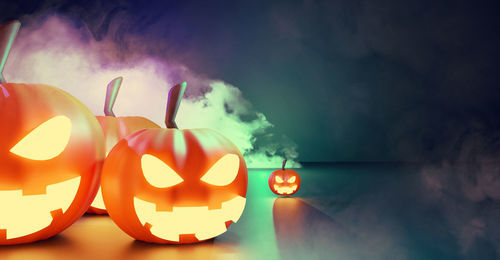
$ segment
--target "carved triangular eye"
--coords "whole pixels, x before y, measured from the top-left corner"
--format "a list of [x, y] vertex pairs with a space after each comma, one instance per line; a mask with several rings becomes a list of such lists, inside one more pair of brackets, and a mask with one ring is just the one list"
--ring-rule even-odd
[[71, 134], [71, 120], [65, 116], [56, 116], [46, 121], [37, 127], [20, 140], [19, 142], [10, 149], [10, 152], [27, 159], [36, 160], [49, 160], [59, 155], [66, 147], [69, 141]]
[[294, 183], [296, 180], [296, 178], [297, 177], [293, 176], [286, 181], [289, 183]]
[[279, 176], [275, 176], [275, 181], [278, 183], [283, 183], [284, 182], [283, 179]]
[[173, 186], [183, 182], [183, 179], [172, 169], [168, 165], [158, 158], [152, 155], [148, 154], [144, 154], [141, 158], [141, 165], [143, 174], [148, 183], [153, 186], [159, 188], [165, 188]]
[[224, 186], [229, 184], [233, 182], [238, 174], [239, 168], [239, 157], [234, 154], [227, 154], [217, 161], [201, 178], [202, 181], [216, 186]]

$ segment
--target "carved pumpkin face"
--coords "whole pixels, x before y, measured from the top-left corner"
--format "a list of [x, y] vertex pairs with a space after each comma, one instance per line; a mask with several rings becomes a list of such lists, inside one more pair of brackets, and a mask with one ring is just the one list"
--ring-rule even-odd
[[[161, 128], [157, 124], [143, 117], [134, 116], [122, 117], [115, 117], [115, 116], [112, 110], [115, 99], [122, 80], [122, 78], [120, 77], [115, 79], [108, 84], [108, 89], [106, 99], [104, 113], [105, 111], [105, 116], [96, 116], [103, 131], [105, 139], [106, 154], [108, 154], [118, 141], [127, 136], [139, 130], [150, 128]], [[98, 214], [106, 214], [106, 211], [100, 187], [95, 198], [87, 212]]]
[[71, 95], [59, 89], [50, 86], [38, 84], [20, 84], [6, 83], [2, 73], [4, 65], [20, 25], [20, 21], [11, 21], [0, 26], [0, 98], [0, 150], [0, 244], [20, 244], [45, 239], [62, 231], [82, 216], [97, 192], [104, 155], [104, 140], [102, 132], [96, 119], [84, 105]]
[[301, 181], [300, 177], [296, 171], [289, 169], [285, 169], [286, 159], [283, 163], [282, 169], [272, 172], [268, 180], [269, 186], [272, 192], [278, 195], [282, 195], [286, 196], [295, 194], [298, 190], [300, 186]]
[[60, 232], [78, 219], [85, 212], [97, 190], [104, 154], [104, 139], [97, 120], [87, 108], [75, 98], [62, 90], [47, 85], [31, 84], [18, 84], [8, 83], [0, 85], [0, 119], [2, 126], [0, 130], [0, 244], [11, 244], [24, 243], [48, 238]]
[[148, 129], [139, 131], [121, 140], [110, 152], [103, 167], [102, 186], [104, 199], [109, 215], [118, 226], [131, 236], [140, 240], [159, 243], [191, 243], [206, 240], [224, 233], [232, 222], [236, 222], [242, 214], [246, 201], [247, 181], [247, 170], [245, 162], [237, 147], [221, 134], [209, 129], [201, 129], [181, 130], [171, 128], [167, 129]]

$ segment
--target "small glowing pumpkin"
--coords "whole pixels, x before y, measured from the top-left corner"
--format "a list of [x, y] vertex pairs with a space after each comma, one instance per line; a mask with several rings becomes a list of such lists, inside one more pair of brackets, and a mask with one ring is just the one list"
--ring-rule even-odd
[[[97, 121], [88, 108], [71, 95], [57, 88], [40, 84], [28, 84], [6, 83], [2, 75], [0, 82], [0, 121], [2, 125], [0, 129], [0, 244], [16, 244], [42, 240], [57, 234], [72, 224], [85, 213], [97, 191], [100, 177], [100, 172], [105, 155], [104, 146], [104, 137]], [[4, 24], [0, 29], [0, 51], [3, 56], [0, 71], [2, 71], [9, 51], [20, 25], [18, 20]]]
[[245, 162], [237, 147], [224, 136], [210, 129], [192, 129], [178, 130], [175, 121], [175, 116], [186, 86], [185, 82], [170, 89], [166, 117], [167, 129], [149, 129], [141, 130], [119, 141], [106, 158], [103, 169], [102, 184], [103, 197], [108, 213], [112, 219], [121, 229], [134, 238], [148, 242], [181, 244], [203, 241], [217, 236], [225, 232], [231, 223], [238, 221], [245, 207], [247, 187], [247, 170]]
[[268, 180], [269, 186], [272, 192], [276, 194], [285, 196], [292, 195], [296, 193], [300, 187], [301, 181], [299, 174], [295, 171], [290, 169], [284, 169], [287, 161], [285, 158], [282, 165], [282, 169], [272, 172]]
[[[104, 133], [105, 138], [106, 154], [111, 150], [118, 141], [132, 133], [136, 132], [136, 131], [148, 128], [161, 128], [157, 124], [143, 117], [134, 116], [120, 117], [116, 117], [113, 111], [113, 107], [123, 79], [122, 76], [114, 79], [108, 84], [107, 89], [104, 110], [105, 116], [96, 116], [96, 117], [100, 124]], [[97, 214], [107, 214], [102, 196], [101, 188], [100, 187], [95, 198], [87, 212]]]

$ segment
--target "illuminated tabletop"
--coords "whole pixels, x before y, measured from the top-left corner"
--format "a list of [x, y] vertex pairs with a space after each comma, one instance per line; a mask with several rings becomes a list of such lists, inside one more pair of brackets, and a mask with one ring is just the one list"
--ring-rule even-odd
[[[0, 247], [0, 259], [235, 259], [496, 259], [499, 255], [500, 242], [498, 200], [488, 198], [488, 190], [474, 190], [468, 180], [462, 180], [460, 176], [475, 169], [470, 167], [452, 167], [399, 164], [336, 164], [332, 165], [309, 165], [297, 170], [302, 179], [302, 187], [293, 197], [279, 198], [268, 189], [267, 179], [272, 170], [250, 170], [246, 209], [238, 223], [231, 225], [228, 231], [215, 239], [203, 243], [187, 245], [156, 245], [136, 241], [123, 232], [106, 216], [86, 215], [59, 235], [47, 240], [31, 244]], [[471, 194], [467, 192], [484, 192], [485, 196]], [[487, 178], [487, 174], [477, 174], [478, 178]]]

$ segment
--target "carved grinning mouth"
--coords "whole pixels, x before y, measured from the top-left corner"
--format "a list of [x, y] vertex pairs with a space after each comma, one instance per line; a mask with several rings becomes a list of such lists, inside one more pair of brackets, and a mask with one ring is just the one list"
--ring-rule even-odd
[[60, 209], [64, 214], [75, 198], [80, 182], [81, 176], [66, 181], [46, 186], [46, 194], [32, 195], [28, 195], [22, 196], [22, 189], [16, 190], [0, 191], [0, 207], [2, 211], [0, 215], [0, 230], [6, 230], [6, 239], [12, 239], [28, 235], [43, 229], [50, 225], [53, 220], [52, 212], [56, 211]]
[[179, 235], [194, 234], [199, 241], [209, 239], [217, 236], [223, 233], [227, 230], [225, 222], [230, 221], [237, 222], [241, 215], [245, 206], [246, 201], [245, 197], [237, 196], [232, 199], [224, 202], [220, 209], [209, 210], [208, 206], [196, 207], [173, 207], [171, 211], [156, 211], [156, 204], [144, 201], [134, 196], [134, 205], [136, 213], [140, 221], [143, 226], [149, 225], [151, 234], [162, 239], [179, 242]]
[[275, 184], [274, 185], [274, 189], [280, 194], [290, 194], [297, 190], [297, 185], [289, 186], [281, 186], [281, 187]]

